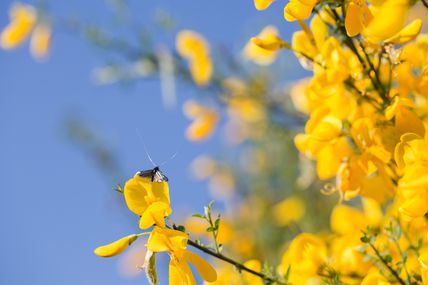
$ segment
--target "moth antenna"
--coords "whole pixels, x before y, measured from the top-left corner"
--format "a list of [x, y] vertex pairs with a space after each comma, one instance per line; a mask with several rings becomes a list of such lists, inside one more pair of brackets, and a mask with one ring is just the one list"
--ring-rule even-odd
[[164, 161], [159, 165], [162, 166], [171, 160], [175, 158], [178, 153], [179, 152], [175, 152], [170, 158]]
[[137, 129], [139, 128], [136, 128], [136, 132], [140, 139], [143, 145], [144, 150], [147, 157], [153, 166], [155, 167], [157, 166], [152, 159], [146, 147], [146, 145], [142, 136], [139, 130]]

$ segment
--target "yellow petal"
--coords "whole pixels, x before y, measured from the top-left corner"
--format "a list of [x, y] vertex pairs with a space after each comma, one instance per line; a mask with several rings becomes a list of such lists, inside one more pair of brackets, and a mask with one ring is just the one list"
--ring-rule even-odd
[[409, 0], [388, 0], [380, 7], [378, 11], [374, 16], [364, 33], [371, 41], [382, 41], [387, 39], [393, 36], [402, 29], [406, 19], [409, 7]]
[[254, 4], [256, 9], [259, 10], [263, 10], [269, 7], [274, 1], [275, 0], [254, 0]]
[[129, 209], [136, 214], [142, 216], [151, 203], [160, 201], [170, 205], [168, 182], [153, 182], [148, 178], [143, 178], [137, 175], [136, 175], [126, 183], [124, 189], [124, 194], [126, 203]]
[[[196, 281], [190, 268], [186, 261], [181, 259], [177, 259], [176, 260], [174, 256], [172, 256], [172, 260], [170, 262], [170, 270], [172, 266], [177, 273], [178, 271], [180, 275], [180, 279], [177, 279], [182, 283], [178, 283], [176, 280], [170, 280], [170, 285], [174, 284], [175, 285], [196, 285]], [[175, 279], [179, 277], [174, 274], [176, 276], [169, 276], [174, 278]]]
[[410, 199], [406, 201], [399, 207], [399, 211], [401, 215], [402, 218], [407, 221], [410, 221], [418, 217], [423, 217], [428, 210], [428, 200], [427, 193], [422, 193], [419, 195], [417, 195], [411, 199]]
[[386, 40], [386, 42], [390, 43], [399, 44], [403, 44], [413, 40], [418, 36], [421, 30], [422, 26], [422, 20], [420, 19], [416, 19], [406, 26], [394, 36]]
[[316, 1], [308, 0], [310, 1], [294, 0], [290, 0], [290, 1], [284, 8], [284, 17], [287, 21], [304, 20], [308, 19], [309, 18], [316, 3]]
[[272, 211], [275, 222], [280, 226], [284, 226], [288, 225], [293, 222], [297, 222], [301, 220], [305, 213], [305, 204], [300, 198], [296, 197], [290, 197], [275, 205]]
[[184, 114], [195, 121], [191, 124], [186, 131], [186, 135], [189, 140], [194, 141], [200, 141], [206, 139], [211, 136], [214, 131], [217, 124], [219, 118], [217, 113], [214, 109], [203, 106], [193, 101], [187, 101], [183, 106], [183, 110]]
[[346, 14], [345, 23], [346, 30], [348, 35], [351, 37], [358, 35], [361, 31], [363, 27], [362, 20], [362, 9], [363, 8], [358, 5], [351, 2], [348, 6]]
[[[268, 65], [272, 63], [276, 58], [277, 54], [277, 50], [266, 49], [261, 47], [252, 40], [250, 40], [245, 46], [243, 52], [245, 58], [250, 60], [257, 64], [262, 65]], [[259, 40], [256, 40], [257, 43], [262, 43], [264, 42], [272, 44], [274, 42], [278, 43], [279, 36], [278, 35], [278, 31], [276, 27], [272, 26], [267, 26], [255, 37]]]
[[45, 24], [40, 24], [38, 25], [37, 25], [33, 32], [31, 39], [30, 48], [32, 54], [34, 58], [39, 59], [46, 57], [49, 51], [50, 42], [51, 34], [51, 27]]
[[217, 274], [214, 268], [206, 261], [198, 255], [190, 251], [186, 250], [184, 254], [184, 258], [195, 266], [201, 276], [205, 281], [212, 282], [216, 281], [217, 277]]
[[135, 235], [130, 235], [122, 238], [110, 244], [96, 248], [94, 252], [97, 255], [103, 257], [109, 257], [114, 256], [119, 254], [128, 248], [138, 237], [138, 236], [134, 234]]
[[182, 30], [177, 34], [176, 39], [176, 48], [178, 53], [183, 57], [190, 59], [196, 56], [207, 55], [209, 54], [209, 46], [206, 40], [199, 34], [193, 31], [187, 30]]
[[203, 86], [208, 84], [212, 76], [213, 70], [213, 66], [212, 61], [209, 55], [210, 51], [209, 45], [203, 37], [197, 33], [189, 30], [183, 30], [178, 33], [176, 39], [176, 49], [180, 55], [188, 60], [190, 65], [190, 72], [195, 83], [200, 86]]
[[204, 86], [208, 84], [212, 76], [213, 72], [213, 66], [212, 61], [210, 57], [206, 55], [198, 55], [191, 58], [190, 63], [190, 71], [193, 79], [196, 84], [200, 86]]
[[171, 260], [169, 264], [169, 285], [181, 285], [186, 284], [185, 281], [183, 274], [182, 274], [177, 266], [177, 264], [175, 261]]
[[361, 283], [361, 285], [390, 285], [390, 284], [384, 276], [376, 272], [377, 273], [370, 273], [364, 277], [364, 278]]
[[154, 224], [162, 228], [166, 227], [165, 226], [165, 222], [164, 218], [169, 215], [170, 215], [172, 211], [169, 205], [163, 202], [155, 202], [149, 206], [141, 217], [139, 225], [141, 229], [146, 229], [150, 227]]
[[425, 251], [421, 253], [418, 259], [421, 267], [421, 272], [423, 283], [423, 285], [428, 285], [428, 251]]
[[22, 43], [28, 36], [32, 30], [36, 22], [36, 11], [31, 5], [16, 4], [12, 6], [10, 13], [11, 22], [2, 32], [0, 38], [0, 44], [2, 48], [6, 49], [10, 49], [14, 48]]
[[357, 232], [365, 229], [367, 225], [366, 218], [363, 213], [359, 211], [354, 208], [341, 204], [336, 206], [333, 210], [331, 214], [331, 228], [335, 233], [342, 234], [346, 234], [351, 233], [357, 231]]
[[[262, 285], [264, 284], [261, 278], [252, 274], [248, 273], [244, 271], [242, 274], [245, 284], [258, 285]], [[244, 265], [245, 266], [257, 272], [261, 272], [262, 268], [262, 265], [260, 261], [256, 259], [252, 259], [245, 262]]]
[[171, 252], [186, 249], [187, 245], [188, 238], [187, 234], [180, 231], [169, 229], [165, 229], [155, 226], [152, 232], [149, 237], [147, 246], [149, 251], [156, 252], [161, 252], [166, 251]]

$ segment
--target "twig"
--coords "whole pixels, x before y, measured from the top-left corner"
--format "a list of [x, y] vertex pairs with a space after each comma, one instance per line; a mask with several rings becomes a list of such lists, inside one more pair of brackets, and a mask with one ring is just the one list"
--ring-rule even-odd
[[212, 256], [224, 261], [233, 265], [238, 269], [250, 273], [259, 277], [268, 282], [275, 284], [275, 283], [281, 285], [289, 285], [289, 283], [285, 283], [276, 279], [277, 278], [272, 278], [262, 273], [249, 268], [242, 264], [228, 257], [227, 257], [220, 253], [217, 253], [192, 240], [188, 239], [188, 244]]
[[379, 259], [390, 272], [396, 279], [400, 284], [405, 285], [406, 285], [405, 281], [402, 279], [401, 278], [397, 272], [390, 266], [387, 260], [383, 257], [375, 246], [370, 242], [368, 242], [369, 246], [372, 248], [376, 255]]

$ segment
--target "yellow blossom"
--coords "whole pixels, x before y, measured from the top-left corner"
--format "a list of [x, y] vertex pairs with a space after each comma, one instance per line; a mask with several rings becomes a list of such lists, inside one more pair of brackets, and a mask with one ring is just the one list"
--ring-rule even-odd
[[389, 285], [391, 284], [383, 275], [378, 272], [373, 272], [364, 277], [364, 278], [361, 283], [361, 285]]
[[266, 26], [257, 36], [248, 42], [244, 48], [244, 57], [260, 65], [268, 65], [272, 63], [276, 59], [277, 55], [277, 49], [281, 47], [282, 43], [278, 35], [278, 31], [276, 27], [272, 26]]
[[45, 24], [40, 24], [35, 27], [31, 38], [30, 49], [32, 54], [34, 58], [40, 59], [44, 57], [48, 54], [50, 44], [51, 30], [49, 25]]
[[[278, 269], [281, 274], [285, 274], [289, 266], [291, 266], [291, 273], [290, 280], [293, 284], [293, 279], [301, 280], [301, 278], [306, 279], [316, 276], [319, 268], [326, 260], [327, 256], [327, 249], [323, 240], [313, 234], [303, 233], [294, 238], [287, 250], [284, 254], [280, 265]], [[296, 283], [300, 285], [305, 283]]]
[[1, 34], [1, 46], [6, 49], [14, 48], [20, 44], [27, 39], [33, 29], [37, 19], [37, 13], [33, 7], [29, 5], [20, 4], [16, 4], [11, 7], [10, 13], [10, 17], [11, 21], [9, 25], [5, 28]]
[[194, 120], [187, 130], [186, 135], [189, 140], [194, 141], [200, 141], [206, 139], [211, 136], [214, 131], [218, 121], [218, 115], [215, 110], [201, 105], [196, 102], [192, 101], [188, 101], [183, 105], [183, 110], [186, 116]]
[[183, 57], [188, 60], [190, 68], [190, 72], [195, 83], [200, 86], [204, 86], [208, 84], [211, 79], [213, 71], [213, 66], [212, 61], [210, 55], [210, 50], [209, 45], [205, 39], [199, 34], [195, 32], [188, 30], [183, 30], [178, 33], [176, 39], [176, 48], [179, 54]]
[[421, 268], [421, 273], [423, 284], [424, 285], [428, 285], [428, 251], [423, 251], [419, 257], [419, 260]]
[[190, 285], [196, 285], [196, 281], [188, 264], [188, 262], [194, 265], [203, 279], [209, 282], [214, 282], [217, 278], [217, 274], [210, 264], [196, 254], [188, 250], [187, 249], [188, 235], [180, 231], [169, 229], [164, 229], [155, 226], [147, 242], [148, 254], [149, 257], [152, 253], [161, 252], [166, 252], [170, 255], [169, 272], [169, 285], [179, 285], [183, 284]]
[[150, 178], [143, 178], [136, 174], [132, 179], [128, 180], [124, 188], [124, 193], [126, 204], [130, 210], [141, 217], [139, 225], [141, 229], [145, 229], [155, 224], [161, 227], [165, 227], [165, 222], [164, 217], [170, 215], [172, 211], [170, 207], [170, 203], [168, 183], [164, 181], [162, 182], [152, 182]]
[[37, 59], [41, 59], [47, 56], [50, 46], [51, 28], [46, 22], [38, 19], [38, 14], [34, 7], [27, 5], [18, 3], [13, 5], [10, 11], [10, 16], [11, 22], [2, 32], [0, 36], [0, 46], [5, 49], [11, 49], [15, 48], [24, 42], [30, 35], [32, 33], [30, 46], [30, 50], [33, 57]]
[[284, 17], [287, 21], [304, 20], [308, 19], [309, 18], [311, 14], [313, 9], [317, 2], [317, 0], [290, 0], [288, 4], [284, 7]]
[[364, 36], [375, 42], [385, 40], [392, 37], [400, 31], [404, 26], [408, 11], [410, 5], [408, 0], [386, 0], [377, 11], [374, 15], [373, 19], [370, 22], [364, 32]]
[[[253, 285], [262, 285], [264, 284], [263, 280], [259, 277], [249, 273], [243, 271], [243, 276], [244, 284]], [[262, 270], [262, 265], [260, 261], [256, 259], [252, 259], [245, 262], [244, 265], [245, 266], [257, 272], [261, 272]]]
[[296, 197], [292, 197], [285, 199], [276, 205], [275, 205], [272, 211], [275, 222], [279, 225], [283, 226], [287, 225], [291, 223], [300, 221], [303, 217], [305, 213], [305, 204], [300, 198]]
[[126, 250], [138, 237], [138, 236], [134, 234], [122, 238], [110, 244], [96, 248], [94, 252], [97, 255], [103, 257], [111, 257], [119, 254]]
[[254, 4], [257, 10], [263, 10], [268, 8], [274, 1], [275, 0], [254, 0]]
[[372, 18], [372, 14], [365, 2], [365, 0], [350, 0], [347, 7], [346, 12], [345, 23], [345, 27], [348, 35], [351, 37], [358, 35], [369, 22]]

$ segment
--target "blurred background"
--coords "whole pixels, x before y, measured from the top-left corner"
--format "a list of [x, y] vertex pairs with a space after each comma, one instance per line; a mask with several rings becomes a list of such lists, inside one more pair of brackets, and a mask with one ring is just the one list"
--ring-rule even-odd
[[[312, 183], [311, 163], [300, 160], [295, 151], [292, 140], [294, 132], [302, 127], [304, 116], [294, 111], [286, 91], [290, 83], [306, 74], [290, 52], [282, 52], [269, 70], [247, 61], [242, 57], [242, 50], [248, 40], [267, 25], [275, 25], [284, 39], [289, 40], [296, 25], [283, 22], [281, 2], [262, 12], [255, 10], [252, 1], [165, 1], [76, 0], [72, 1], [26, 1], [44, 10], [53, 25], [52, 42], [48, 58], [41, 63], [30, 56], [27, 42], [12, 51], [0, 50], [0, 113], [1, 147], [0, 174], [4, 183], [0, 205], [1, 237], [0, 284], [147, 284], [143, 275], [135, 277], [136, 265], [142, 265], [145, 247], [136, 244], [136, 250], [112, 259], [101, 259], [93, 254], [94, 248], [129, 234], [139, 232], [136, 216], [127, 209], [121, 194], [113, 190], [118, 183], [122, 184], [139, 170], [153, 168], [144, 151], [144, 144], [156, 163], [166, 162], [162, 169], [169, 178], [174, 221], [191, 228], [193, 223], [185, 218], [202, 210], [214, 198], [214, 208], [223, 212], [225, 224], [239, 223], [234, 233], [225, 233], [225, 247], [234, 240], [233, 235], [248, 236], [250, 247], [229, 252], [242, 260], [258, 256], [258, 252], [268, 259], [277, 246], [302, 230], [322, 228], [315, 218], [317, 209], [338, 200], [327, 198], [306, 200], [307, 206], [292, 205], [304, 209], [298, 223], [291, 224], [277, 216], [288, 216], [278, 206], [276, 215], [270, 212], [279, 201], [295, 194], [303, 199], [310, 190], [317, 194], [322, 185]], [[156, 71], [136, 60], [142, 55], [134, 55], [132, 51], [173, 51], [176, 32], [182, 29], [196, 30], [210, 42], [214, 60], [238, 62], [243, 85], [276, 94], [270, 106], [280, 107], [275, 112], [263, 105], [270, 118], [264, 131], [255, 136], [236, 139], [228, 128], [227, 109], [222, 103], [216, 107], [221, 116], [213, 136], [202, 142], [191, 142], [185, 137], [186, 129], [191, 122], [183, 113], [182, 106], [188, 99], [199, 100], [214, 106], [221, 92], [215, 85], [202, 90], [189, 83], [185, 76], [175, 76], [175, 88], [163, 89]], [[0, 1], [0, 29], [8, 25], [11, 1]], [[166, 265], [161, 268], [161, 285], [166, 281]], [[230, 67], [223, 77], [228, 77], [234, 71]], [[249, 201], [247, 193], [256, 193]], [[252, 131], [259, 126], [249, 126]]]

